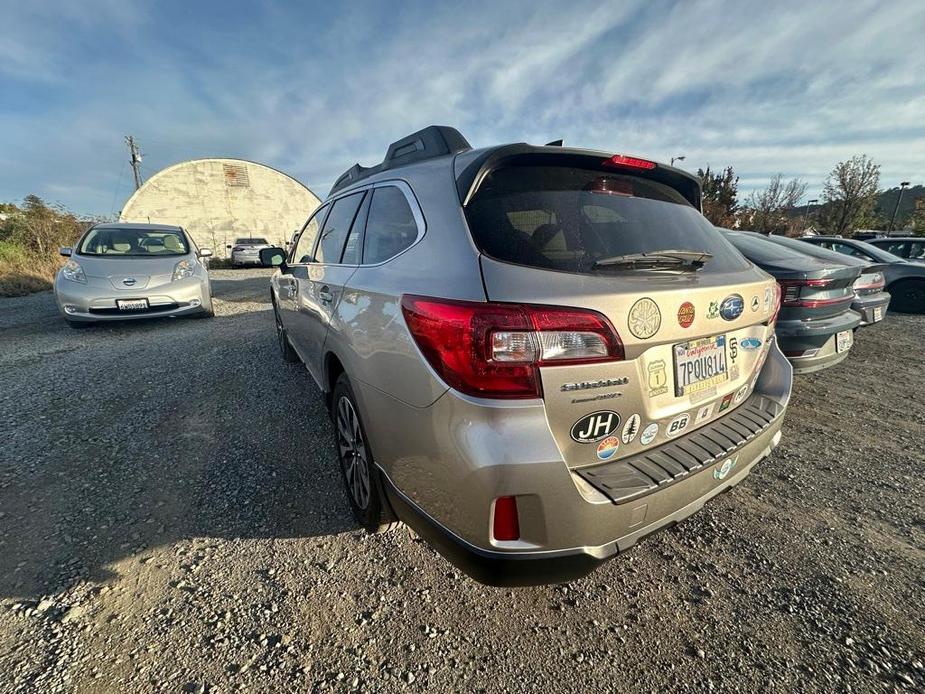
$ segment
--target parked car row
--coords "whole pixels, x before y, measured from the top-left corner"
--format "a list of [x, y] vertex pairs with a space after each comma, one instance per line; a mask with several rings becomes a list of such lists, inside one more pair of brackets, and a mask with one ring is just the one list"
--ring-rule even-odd
[[[855, 329], [882, 321], [893, 288], [914, 277], [909, 260], [855, 257], [798, 241], [712, 227], [702, 215], [700, 180], [674, 167], [622, 154], [518, 143], [474, 150], [454, 128], [431, 126], [391, 144], [380, 165], [350, 167], [284, 250], [253, 242], [232, 258], [276, 268], [269, 285], [278, 345], [285, 362], [302, 362], [328, 402], [345, 491], [357, 522], [373, 532], [403, 520], [476, 580], [495, 585], [541, 584], [580, 577], [652, 532], [677, 523], [744, 479], [779, 443], [794, 372], [807, 373], [836, 364], [848, 356]], [[182, 229], [149, 225], [100, 225], [83, 237], [55, 284], [59, 305], [69, 322], [211, 310], [204, 256]]]

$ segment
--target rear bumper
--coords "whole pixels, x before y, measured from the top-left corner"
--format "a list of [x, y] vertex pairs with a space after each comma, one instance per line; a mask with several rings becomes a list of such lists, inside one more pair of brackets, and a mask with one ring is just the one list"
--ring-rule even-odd
[[[382, 467], [386, 495], [399, 518], [415, 529], [452, 563], [480, 582], [492, 585], [530, 585], [566, 581], [586, 575], [602, 562], [626, 550], [647, 535], [684, 520], [717, 495], [738, 484], [777, 445], [792, 381], [792, 368], [775, 344], [771, 349], [751, 397], [714, 422], [633, 457], [570, 470], [559, 455], [542, 414], [527, 405], [497, 413], [498, 419], [483, 427], [464, 402], [451, 400], [445, 421], [440, 412], [431, 412], [427, 429], [412, 426], [417, 414], [392, 406], [387, 423], [377, 424], [377, 418], [365, 418], [374, 454]], [[517, 497], [521, 539], [501, 543], [491, 538], [489, 519], [494, 498], [509, 495]], [[754, 419], [750, 430], [732, 420], [760, 400], [769, 403], [769, 417]], [[606, 484], [627, 479], [617, 467], [632, 469], [634, 491], [626, 496]], [[700, 460], [661, 455], [687, 442]], [[419, 438], [404, 444], [396, 461], [396, 432], [410, 432]], [[358, 396], [364, 411], [379, 392], [360, 386]], [[723, 427], [724, 436], [697, 441], [714, 426]], [[435, 436], [448, 443], [452, 452], [433, 450]]]
[[885, 317], [890, 300], [890, 294], [884, 291], [873, 294], [865, 295], [857, 295], [851, 306], [852, 310], [858, 313], [861, 317], [861, 321], [860, 326], [868, 326], [880, 321]]
[[232, 252], [231, 257], [232, 264], [239, 265], [261, 265], [259, 252], [248, 253], [236, 252], [238, 253]]
[[852, 310], [847, 310], [835, 316], [818, 320], [787, 320], [778, 322], [775, 330], [780, 348], [791, 362], [795, 374], [807, 374], [833, 366], [846, 358], [850, 351], [838, 352], [836, 348], [836, 333], [853, 330], [861, 325], [862, 319], [860, 315]]

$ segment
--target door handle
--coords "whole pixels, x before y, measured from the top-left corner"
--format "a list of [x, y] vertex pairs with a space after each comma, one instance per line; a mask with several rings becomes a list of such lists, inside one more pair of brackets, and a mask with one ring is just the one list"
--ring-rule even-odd
[[328, 286], [323, 286], [319, 291], [319, 296], [320, 300], [324, 303], [330, 303], [334, 298]]

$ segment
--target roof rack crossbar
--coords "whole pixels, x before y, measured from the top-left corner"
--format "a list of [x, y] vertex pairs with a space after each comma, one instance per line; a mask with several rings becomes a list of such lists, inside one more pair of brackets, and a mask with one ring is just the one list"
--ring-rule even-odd
[[381, 171], [390, 170], [416, 162], [460, 152], [471, 148], [469, 142], [453, 127], [432, 125], [391, 143], [384, 160], [376, 166], [366, 167], [356, 164], [349, 169], [336, 180], [329, 194], [330, 195], [347, 186]]

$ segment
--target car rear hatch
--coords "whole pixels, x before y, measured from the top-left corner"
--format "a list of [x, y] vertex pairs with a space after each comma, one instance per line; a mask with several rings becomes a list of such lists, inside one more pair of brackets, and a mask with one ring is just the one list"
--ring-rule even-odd
[[[558, 156], [545, 151], [499, 159], [473, 179], [473, 188], [463, 196], [468, 227], [480, 251], [483, 279], [488, 301], [533, 306], [536, 343], [541, 355], [537, 362], [549, 426], [569, 467], [580, 467], [630, 456], [703, 426], [729, 413], [747, 397], [769, 349], [777, 297], [775, 282], [740, 255], [698, 212], [699, 183], [684, 173], [643, 160], [571, 151]], [[571, 326], [556, 320], [562, 308], [542, 315], [542, 306], [573, 308], [575, 316], [597, 316], [604, 328], [575, 328], [581, 321], [573, 316]], [[615, 334], [619, 349], [594, 351], [594, 332]], [[504, 336], [491, 338], [503, 347]]]

